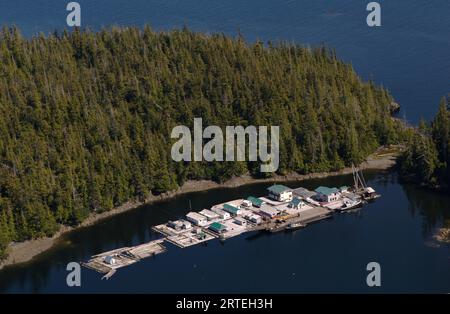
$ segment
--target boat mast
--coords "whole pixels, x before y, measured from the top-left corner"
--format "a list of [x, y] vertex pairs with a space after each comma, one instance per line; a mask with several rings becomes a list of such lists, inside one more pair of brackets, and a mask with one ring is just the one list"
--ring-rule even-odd
[[360, 177], [362, 181], [363, 187], [366, 188], [367, 186], [366, 182], [361, 169], [359, 170], [360, 174]]
[[355, 190], [358, 190], [358, 182], [356, 176], [356, 170], [354, 165], [352, 162], [352, 172], [354, 183]]
[[352, 164], [352, 169], [354, 182], [355, 186], [355, 190], [357, 190], [361, 187], [362, 188], [366, 188], [366, 183], [361, 170], [358, 168], [353, 165], [355, 164]]

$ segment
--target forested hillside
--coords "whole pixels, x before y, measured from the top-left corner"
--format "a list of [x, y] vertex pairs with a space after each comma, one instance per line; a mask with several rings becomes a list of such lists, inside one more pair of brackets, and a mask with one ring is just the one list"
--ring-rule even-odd
[[442, 98], [437, 115], [431, 123], [421, 122], [418, 130], [412, 133], [408, 141], [407, 149], [401, 159], [401, 172], [404, 178], [411, 179], [416, 182], [433, 188], [444, 189], [450, 188], [450, 108], [449, 99]]
[[172, 127], [181, 124], [192, 126], [194, 117], [203, 117], [203, 125], [280, 125], [280, 173], [295, 171], [301, 173], [333, 170], [360, 161], [380, 145], [398, 141], [395, 122], [390, 116], [391, 95], [384, 89], [361, 81], [350, 65], [339, 62], [334, 53], [324, 48], [310, 49], [288, 44], [248, 44], [241, 38], [193, 33], [187, 29], [158, 34], [147, 27], [142, 30], [135, 28], [105, 30], [100, 32], [82, 31], [23, 39], [16, 29], [4, 29], [0, 34], [0, 256], [10, 241], [19, 241], [53, 234], [60, 224], [78, 224], [92, 212], [107, 210], [128, 200], [174, 189], [188, 179], [211, 179], [220, 181], [249, 172], [256, 176], [260, 175], [257, 162], [174, 163], [170, 156]]

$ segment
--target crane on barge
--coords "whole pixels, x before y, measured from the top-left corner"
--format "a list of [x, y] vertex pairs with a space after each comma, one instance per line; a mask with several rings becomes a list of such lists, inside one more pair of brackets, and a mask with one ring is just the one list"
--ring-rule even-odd
[[373, 200], [380, 197], [381, 195], [375, 191], [372, 187], [368, 186], [367, 185], [361, 169], [360, 169], [352, 164], [352, 170], [354, 182], [354, 192], [361, 196], [362, 199], [368, 201]]

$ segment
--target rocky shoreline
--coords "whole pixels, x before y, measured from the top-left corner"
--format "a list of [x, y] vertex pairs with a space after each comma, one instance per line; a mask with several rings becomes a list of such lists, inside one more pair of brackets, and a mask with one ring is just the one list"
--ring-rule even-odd
[[444, 243], [449, 243], [450, 245], [450, 228], [440, 228], [437, 233], [433, 238], [439, 242]]
[[[233, 178], [223, 183], [218, 183], [210, 180], [188, 181], [182, 186], [176, 190], [170, 191], [157, 196], [153, 195], [149, 196], [145, 201], [130, 201], [109, 211], [98, 214], [92, 214], [82, 223], [75, 227], [61, 226], [59, 231], [52, 237], [43, 238], [30, 240], [18, 243], [11, 243], [8, 248], [8, 257], [0, 263], [0, 270], [6, 266], [28, 262], [38, 255], [49, 249], [58, 242], [62, 235], [75, 230], [95, 224], [104, 219], [136, 208], [143, 205], [169, 199], [179, 195], [194, 192], [204, 191], [217, 188], [233, 188], [248, 184], [268, 182], [299, 181], [316, 178], [322, 178], [352, 173], [352, 168], [345, 168], [338, 171], [330, 172], [308, 174], [304, 175], [295, 173], [288, 174], [283, 176], [279, 175], [265, 179], [256, 179], [248, 175]], [[367, 160], [360, 165], [360, 169], [372, 169], [385, 170], [395, 166], [398, 149], [389, 149], [385, 151], [382, 148], [375, 153], [368, 157]]]

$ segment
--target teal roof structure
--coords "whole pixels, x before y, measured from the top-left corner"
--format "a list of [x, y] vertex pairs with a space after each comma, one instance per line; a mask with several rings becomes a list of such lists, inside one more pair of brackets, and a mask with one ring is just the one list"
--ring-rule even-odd
[[291, 190], [290, 188], [283, 185], [278, 185], [276, 184], [271, 186], [267, 189], [271, 192], [275, 194], [280, 194], [286, 191], [290, 191]]
[[336, 193], [340, 191], [336, 188], [330, 188], [322, 186], [321, 186], [317, 188], [316, 187], [315, 192], [316, 192], [320, 194], [327, 195], [327, 196]]

